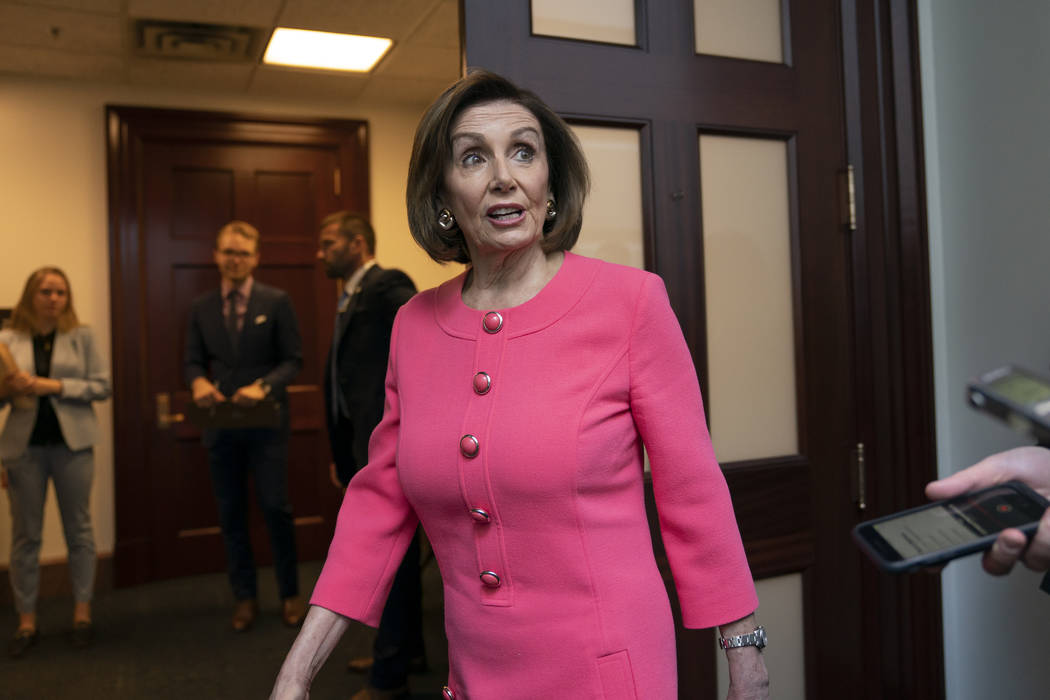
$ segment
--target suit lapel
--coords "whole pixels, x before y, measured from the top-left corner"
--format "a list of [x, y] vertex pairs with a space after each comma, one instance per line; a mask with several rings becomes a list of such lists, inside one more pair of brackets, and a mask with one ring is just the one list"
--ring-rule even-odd
[[343, 313], [339, 314], [339, 336], [338, 340], [335, 344], [335, 351], [338, 352], [338, 347], [346, 333], [353, 315], [359, 303], [363, 290], [367, 288], [375, 279], [381, 270], [380, 265], [374, 265], [365, 273], [360, 282], [352, 291], [348, 300], [346, 309]]

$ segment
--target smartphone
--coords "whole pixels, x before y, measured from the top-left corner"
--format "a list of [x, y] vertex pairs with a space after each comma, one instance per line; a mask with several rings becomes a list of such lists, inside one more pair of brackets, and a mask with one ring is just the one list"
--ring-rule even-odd
[[1009, 365], [988, 372], [968, 384], [968, 400], [972, 406], [1000, 419], [1017, 430], [1031, 435], [1042, 443], [1050, 443], [1050, 380], [1025, 369]]
[[939, 564], [990, 548], [1001, 529], [1018, 528], [1028, 536], [1035, 532], [1040, 518], [1050, 504], [1045, 498], [1021, 482], [1011, 481], [1002, 484], [861, 523], [853, 529], [853, 538], [867, 555], [881, 568], [892, 573], [902, 573]]

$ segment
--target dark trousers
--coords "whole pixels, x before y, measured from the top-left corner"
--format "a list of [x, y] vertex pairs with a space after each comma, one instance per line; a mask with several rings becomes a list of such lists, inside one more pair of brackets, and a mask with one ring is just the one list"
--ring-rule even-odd
[[269, 532], [279, 594], [282, 599], [298, 594], [297, 560], [292, 511], [287, 494], [287, 472], [288, 429], [233, 429], [217, 431], [214, 442], [209, 449], [209, 462], [227, 556], [228, 574], [235, 598], [241, 600], [257, 598], [256, 573], [248, 522], [248, 480], [252, 479], [258, 504]]

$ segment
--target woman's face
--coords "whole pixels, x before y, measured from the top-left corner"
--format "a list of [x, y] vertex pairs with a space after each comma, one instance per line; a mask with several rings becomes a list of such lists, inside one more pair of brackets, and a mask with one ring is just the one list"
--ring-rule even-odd
[[446, 167], [441, 204], [451, 210], [465, 237], [472, 261], [477, 262], [479, 257], [504, 254], [539, 244], [542, 240], [547, 201], [550, 197], [548, 186], [548, 160], [540, 124], [530, 111], [510, 101], [502, 100], [475, 105], [463, 111], [451, 127], [452, 160]]
[[66, 309], [68, 305], [68, 288], [62, 277], [53, 273], [46, 273], [33, 298], [34, 312], [39, 321], [50, 323], [55, 323]]

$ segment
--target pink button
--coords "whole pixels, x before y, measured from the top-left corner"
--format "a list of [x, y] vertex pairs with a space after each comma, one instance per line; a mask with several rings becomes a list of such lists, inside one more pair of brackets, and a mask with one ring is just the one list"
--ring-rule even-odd
[[473, 508], [469, 510], [471, 517], [480, 523], [486, 523], [490, 522], [491, 518], [490, 514], [486, 511], [480, 508]]
[[480, 575], [480, 579], [485, 586], [492, 588], [496, 588], [500, 586], [500, 577], [495, 572], [489, 571], [483, 571]]
[[473, 382], [473, 388], [476, 394], [482, 395], [487, 394], [491, 387], [491, 378], [486, 372], [479, 372], [474, 375]]
[[465, 457], [472, 458], [477, 456], [480, 447], [478, 439], [474, 435], [467, 434], [462, 437], [460, 443], [460, 448], [462, 453]]
[[451, 689], [447, 686], [444, 686], [442, 690], [442, 695], [445, 700], [455, 700], [455, 695]]
[[486, 332], [492, 334], [499, 332], [501, 330], [503, 323], [503, 318], [498, 312], [490, 311], [483, 316], [483, 327]]

